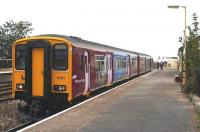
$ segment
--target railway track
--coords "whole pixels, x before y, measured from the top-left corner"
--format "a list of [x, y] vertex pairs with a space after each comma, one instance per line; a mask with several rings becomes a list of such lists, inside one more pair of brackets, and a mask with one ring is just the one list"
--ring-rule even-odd
[[0, 102], [7, 101], [7, 100], [11, 100], [12, 98], [11, 93], [12, 95], [11, 84], [11, 80], [7, 80], [5, 81], [0, 81]]
[[16, 127], [8, 130], [7, 132], [15, 132], [28, 126], [36, 122], [33, 121], [29, 121]]

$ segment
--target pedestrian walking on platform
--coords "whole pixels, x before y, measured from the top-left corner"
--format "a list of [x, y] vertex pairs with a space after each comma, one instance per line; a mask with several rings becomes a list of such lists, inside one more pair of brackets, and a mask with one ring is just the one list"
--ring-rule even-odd
[[157, 62], [156, 67], [158, 71], [160, 66], [160, 65], [158, 61]]
[[161, 60], [160, 65], [160, 69], [163, 70], [163, 62]]

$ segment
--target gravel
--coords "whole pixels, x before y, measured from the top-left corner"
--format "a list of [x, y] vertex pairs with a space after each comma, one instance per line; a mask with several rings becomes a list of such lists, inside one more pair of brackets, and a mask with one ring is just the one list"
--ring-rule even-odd
[[10, 100], [12, 101], [8, 101], [2, 102], [0, 104], [0, 131], [5, 131], [15, 127], [23, 123], [23, 120], [20, 121], [19, 117], [18, 108], [18, 102], [20, 101], [14, 100]]

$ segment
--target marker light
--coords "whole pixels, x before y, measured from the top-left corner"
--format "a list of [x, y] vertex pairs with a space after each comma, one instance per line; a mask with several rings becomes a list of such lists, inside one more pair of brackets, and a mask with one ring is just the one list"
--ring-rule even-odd
[[25, 85], [23, 84], [16, 84], [16, 89], [19, 90], [24, 90], [25, 89]]
[[66, 86], [64, 85], [54, 85], [54, 91], [65, 91], [66, 90]]

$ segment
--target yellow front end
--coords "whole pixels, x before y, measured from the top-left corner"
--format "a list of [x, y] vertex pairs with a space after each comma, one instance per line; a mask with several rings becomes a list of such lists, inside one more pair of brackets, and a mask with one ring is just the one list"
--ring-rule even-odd
[[71, 42], [63, 38], [51, 37], [45, 37], [39, 36], [41, 37], [34, 37], [22, 39], [15, 42], [12, 47], [12, 56], [13, 60], [12, 65], [13, 69], [12, 80], [12, 95], [17, 99], [26, 100], [24, 101], [29, 101], [34, 98], [41, 99], [45, 96], [45, 99], [51, 99], [55, 96], [61, 96], [65, 95], [66, 101], [70, 102], [72, 99], [72, 46]]

